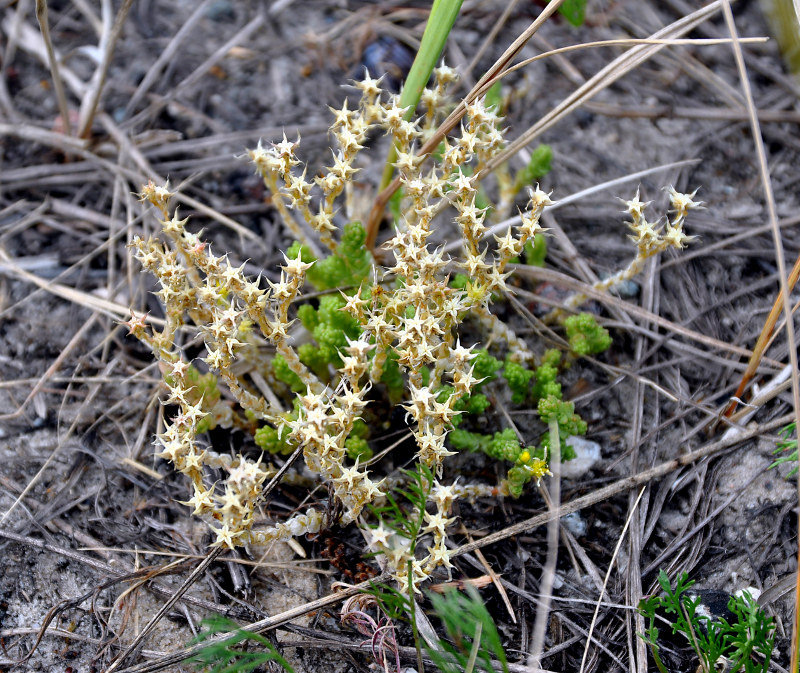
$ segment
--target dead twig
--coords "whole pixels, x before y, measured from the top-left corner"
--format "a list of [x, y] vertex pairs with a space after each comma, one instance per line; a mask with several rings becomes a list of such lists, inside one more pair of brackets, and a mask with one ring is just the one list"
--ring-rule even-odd
[[64, 131], [64, 135], [68, 136], [72, 135], [67, 101], [62, 79], [60, 74], [58, 62], [53, 45], [49, 27], [48, 8], [47, 0], [36, 0], [35, 5], [35, 11], [46, 50], [48, 61], [60, 112]]
[[[764, 143], [751, 90], [742, 50], [729, 0], [723, 0], [723, 11], [727, 28], [733, 41], [732, 45], [743, 94], [750, 117], [750, 124], [758, 160], [761, 181], [772, 229], [776, 260], [781, 288], [782, 307], [785, 318], [786, 335], [789, 346], [789, 358], [791, 366], [792, 398], [796, 428], [800, 428], [800, 382], [798, 375], [798, 360], [791, 306], [789, 298], [790, 291], [785, 266], [783, 245], [778, 224], [777, 212]], [[800, 645], [800, 573], [798, 573], [798, 580], [795, 591], [795, 604], [792, 635], [791, 658], [790, 671], [797, 671], [800, 654], [798, 650]], [[796, 476], [798, 500], [800, 500], [800, 470]], [[800, 564], [800, 537], [798, 537], [797, 557]], [[796, 523], [800, 534], [800, 516]]]
[[[86, 139], [90, 134], [91, 129], [106, 79], [115, 47], [128, 14], [134, 0], [124, 0], [112, 25], [104, 31], [100, 43], [100, 48], [102, 52], [102, 60], [96, 69], [90, 82], [86, 94], [83, 99], [79, 113], [77, 136]], [[110, 4], [106, 9], [104, 2], [104, 15], [110, 11]], [[104, 25], [108, 17], [104, 16]]]

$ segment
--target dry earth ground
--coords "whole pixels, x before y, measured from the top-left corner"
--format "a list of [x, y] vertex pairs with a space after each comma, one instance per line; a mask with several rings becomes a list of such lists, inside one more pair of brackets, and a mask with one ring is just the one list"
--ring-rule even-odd
[[[129, 306], [158, 312], [150, 286], [125, 248], [133, 235], [154, 230], [154, 218], [133, 196], [143, 182], [167, 178], [180, 189], [183, 215], [250, 272], [272, 274], [288, 241], [242, 153], [258, 141], [302, 134], [301, 152], [312, 167], [327, 161], [329, 111], [348, 93], [340, 86], [377, 59], [402, 70], [410, 52], [401, 45], [420, 37], [428, 3], [325, 1], [267, 3], [224, 0], [133, 3], [110, 52], [103, 50], [121, 3], [50, 2], [49, 19], [73, 135], [67, 138], [31, 0], [17, 0], [0, 8], [0, 415], [0, 669], [85, 672], [104, 670], [208, 552], [206, 530], [176, 501], [188, 498], [187, 484], [153, 456], [159, 376], [149, 356], [119, 325]], [[666, 209], [665, 184], [697, 192], [707, 209], [692, 215], [687, 228], [700, 239], [684, 252], [653, 262], [627, 296], [594, 302], [615, 342], [608, 354], [570, 370], [565, 387], [601, 448], [601, 460], [586, 474], [563, 483], [562, 503], [602, 494], [579, 511], [583, 534], [563, 533], [543, 665], [548, 670], [578, 671], [603, 576], [611, 568], [584, 671], [648, 671], [634, 606], [653, 587], [657, 569], [688, 572], [699, 586], [731, 592], [747, 586], [780, 587], [796, 570], [797, 494], [785, 471], [767, 470], [782, 419], [793, 410], [786, 386], [748, 410], [748, 439], [640, 480], [643, 496], [624, 479], [719, 441], [725, 429], [715, 421], [733, 393], [779, 288], [776, 254], [758, 161], [732, 47], [720, 44], [667, 47], [540, 134], [554, 149], [553, 169], [543, 183], [557, 201], [584, 192], [583, 197], [546, 215], [552, 233], [547, 270], [519, 273], [517, 302], [498, 309], [530, 340], [539, 338], [528, 313], [543, 280], [566, 289], [623, 266], [632, 255], [617, 197], [631, 198], [639, 186], [658, 214]], [[321, 556], [325, 540], [301, 541], [307, 560], [286, 546], [219, 561], [195, 584], [121, 670], [135, 670], [185, 646], [205, 616], [221, 612], [245, 624], [328, 595], [342, 573]], [[761, 124], [787, 268], [799, 251], [800, 112], [797, 82], [785, 73], [774, 42], [743, 44], [747, 74]], [[482, 550], [486, 562], [500, 577], [514, 620], [493, 585], [481, 590], [514, 664], [525, 663], [547, 549], [545, 526], [525, 527]], [[507, 79], [509, 138], [520, 135], [625, 49], [608, 47], [567, 53], [534, 63]], [[551, 20], [521, 52], [523, 59], [557, 47], [611, 38], [646, 37], [698, 8], [683, 0], [597, 0], [580, 30]], [[299, 671], [367, 671], [371, 661], [358, 634], [338, 626], [333, 605], [269, 633]], [[507, 3], [466, 1], [445, 57], [464, 74], [467, 88], [541, 10], [536, 2], [519, 2], [471, 70], [467, 68]], [[541, 495], [533, 488], [520, 500], [461, 507], [463, 522], [477, 541], [547, 510]], [[791, 625], [791, 595], [773, 590], [765, 607], [779, 622], [775, 670], [785, 670]], [[761, 389], [785, 369], [790, 349], [781, 322], [756, 378]], [[735, 27], [743, 38], [769, 34], [756, 1], [734, 4]], [[528, 409], [511, 407], [488, 417], [497, 430], [513, 421], [532, 442], [536, 431]], [[688, 34], [694, 38], [729, 37], [721, 10]], [[299, 503], [297, 490], [278, 494], [263, 515], [281, 519]], [[484, 576], [487, 568], [471, 553], [459, 558], [457, 576]], [[101, 96], [84, 141], [73, 134], [96, 90]], [[385, 154], [375, 151], [361, 181], [368, 196]], [[493, 479], [494, 467], [469, 456], [460, 467]], [[351, 531], [330, 533], [355, 556], [361, 539]], [[697, 666], [683, 651], [670, 659], [677, 672]], [[239, 451], [250, 439], [215, 437]], [[627, 520], [630, 525], [616, 558], [613, 551]], [[92, 79], [108, 65], [105, 81]], [[583, 191], [616, 180], [593, 194]]]

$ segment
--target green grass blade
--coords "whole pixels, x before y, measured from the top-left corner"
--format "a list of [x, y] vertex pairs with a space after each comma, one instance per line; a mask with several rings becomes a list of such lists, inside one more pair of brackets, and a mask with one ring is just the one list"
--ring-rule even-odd
[[[400, 98], [400, 107], [409, 107], [405, 117], [408, 121], [413, 117], [422, 92], [428, 81], [433, 70], [437, 63], [462, 4], [462, 0], [434, 0], [419, 49], [405, 82]], [[384, 189], [391, 181], [394, 169], [393, 164], [396, 159], [396, 149], [393, 145], [386, 162], [379, 191]]]

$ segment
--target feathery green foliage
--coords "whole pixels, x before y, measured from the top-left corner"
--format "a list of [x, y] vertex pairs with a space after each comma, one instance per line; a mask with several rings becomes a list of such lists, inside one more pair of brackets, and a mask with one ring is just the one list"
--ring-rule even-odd
[[718, 664], [725, 662], [725, 670], [732, 673], [742, 670], [746, 673], [764, 673], [768, 670], [775, 640], [775, 625], [772, 618], [766, 616], [749, 594], [730, 598], [728, 608], [734, 616], [730, 622], [723, 617], [711, 616], [698, 609], [701, 603], [701, 597], [692, 597], [690, 589], [694, 583], [685, 572], [678, 577], [674, 589], [666, 573], [662, 570], [659, 574], [658, 581], [663, 593], [641, 600], [639, 610], [648, 623], [645, 633], [639, 635], [650, 647], [655, 662], [661, 673], [668, 673], [660, 656], [658, 622], [666, 623], [674, 634], [683, 634], [701, 662], [701, 669], [708, 673], [718, 670]]
[[[233, 621], [221, 616], [215, 616], [200, 623], [204, 628], [191, 644], [194, 645], [208, 641], [221, 633], [234, 633], [231, 637], [221, 642], [208, 643], [200, 652], [189, 660], [196, 665], [198, 671], [205, 673], [250, 673], [271, 662], [277, 663], [288, 673], [293, 673], [293, 669], [268, 640], [259, 634], [243, 630]], [[248, 640], [252, 641], [260, 647], [254, 651], [246, 651], [237, 647]]]
[[[792, 463], [792, 468], [786, 478], [792, 477], [797, 473], [798, 453], [798, 443], [796, 435], [796, 423], [791, 423], [782, 429], [780, 433], [783, 439], [778, 443], [776, 448], [773, 452], [773, 455], [783, 453], [788, 455], [783, 455], [777, 459], [770, 465], [770, 470], [781, 464], [788, 463]], [[795, 437], [791, 438], [794, 433]]]
[[444, 625], [449, 641], [439, 640], [439, 648], [426, 647], [427, 654], [436, 664], [441, 673], [462, 673], [473, 670], [481, 670], [492, 673], [496, 670], [492, 665], [492, 658], [500, 662], [502, 671], [508, 672], [507, 658], [496, 626], [477, 590], [468, 585], [465, 594], [455, 589], [449, 589], [443, 595], [429, 594], [435, 612]]

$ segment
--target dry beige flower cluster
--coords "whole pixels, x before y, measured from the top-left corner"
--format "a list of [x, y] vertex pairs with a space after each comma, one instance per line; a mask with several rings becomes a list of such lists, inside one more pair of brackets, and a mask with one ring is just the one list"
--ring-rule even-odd
[[[358, 322], [361, 332], [339, 350], [341, 365], [325, 380], [303, 362], [292, 342], [290, 309], [300, 298], [313, 262], [303, 261], [302, 252], [286, 256], [277, 281], [250, 280], [224, 257], [219, 257], [168, 208], [169, 188], [147, 185], [140, 197], [161, 213], [162, 240], [136, 238], [132, 244], [143, 267], [157, 278], [166, 319], [161, 331], [134, 315], [127, 324], [131, 333], [148, 345], [160, 362], [170, 396], [164, 401], [180, 410], [159, 435], [160, 454], [191, 480], [194, 496], [186, 503], [215, 530], [217, 545], [232, 547], [318, 532], [324, 514], [313, 507], [275, 526], [254, 528], [255, 512], [265, 482], [276, 468], [243, 456], [226, 456], [200, 446], [198, 436], [211, 425], [228, 426], [254, 419], [270, 424], [302, 450], [306, 469], [326, 485], [341, 507], [341, 525], [356, 521], [367, 529], [364, 507], [384, 497], [387, 481], [374, 482], [365, 464], [348, 459], [345, 445], [390, 360], [397, 363], [405, 379], [405, 408], [417, 448], [416, 459], [430, 470], [430, 496], [421, 535], [426, 536], [428, 555], [418, 560], [413, 553], [417, 540], [406, 540], [381, 525], [368, 533], [373, 549], [383, 552], [399, 583], [407, 588], [409, 566], [414, 588], [440, 566], [451, 567], [446, 541], [453, 501], [507, 493], [507, 486], [440, 483], [449, 452], [445, 444], [461, 399], [466, 399], [480, 382], [474, 371], [475, 349], [461, 345], [458, 329], [467, 315], [477, 316], [491, 331], [493, 339], [504, 338], [518, 363], [535, 363], [531, 350], [488, 310], [493, 297], [506, 290], [507, 266], [534, 237], [542, 235], [539, 218], [551, 201], [546, 193], [532, 188], [528, 207], [515, 226], [487, 246], [486, 211], [476, 205], [477, 183], [470, 175], [504, 145], [498, 117], [479, 100], [469, 106], [459, 134], [443, 143], [441, 158], [424, 169], [415, 148], [433, 129], [454, 71], [444, 66], [435, 71], [435, 83], [421, 98], [426, 111], [418, 121], [408, 121], [394, 96], [385, 100], [379, 81], [369, 78], [355, 84], [362, 94], [357, 108], [335, 110], [331, 132], [337, 144], [331, 168], [311, 181], [296, 154], [299, 140], [259, 146], [247, 154], [272, 194], [276, 209], [296, 239], [319, 254], [319, 243], [335, 255], [339, 245], [334, 217], [338, 198], [347, 198], [357, 169], [353, 163], [373, 128], [390, 134], [398, 148], [396, 164], [408, 205], [385, 247], [395, 259], [386, 269], [373, 263], [371, 278], [345, 295], [342, 310]], [[243, 414], [199, 384], [197, 369], [183, 358], [178, 333], [190, 326], [205, 342], [207, 369], [227, 388]], [[681, 215], [661, 238], [647, 226], [638, 199], [628, 203], [640, 250], [658, 248], [667, 242], [681, 247], [688, 239], [679, 228], [686, 210], [697, 205], [686, 196], [680, 209]], [[268, 342], [302, 384], [291, 414], [270, 387], [270, 369], [259, 343]], [[462, 237], [464, 256], [452, 261], [428, 244], [434, 217], [447, 206], [456, 209], [454, 220]], [[524, 451], [521, 465], [536, 480], [548, 473], [546, 460]], [[465, 289], [451, 286], [448, 266], [460, 269], [470, 278]], [[226, 478], [212, 483], [210, 471], [228, 474]], [[439, 394], [448, 385], [450, 395]]]

